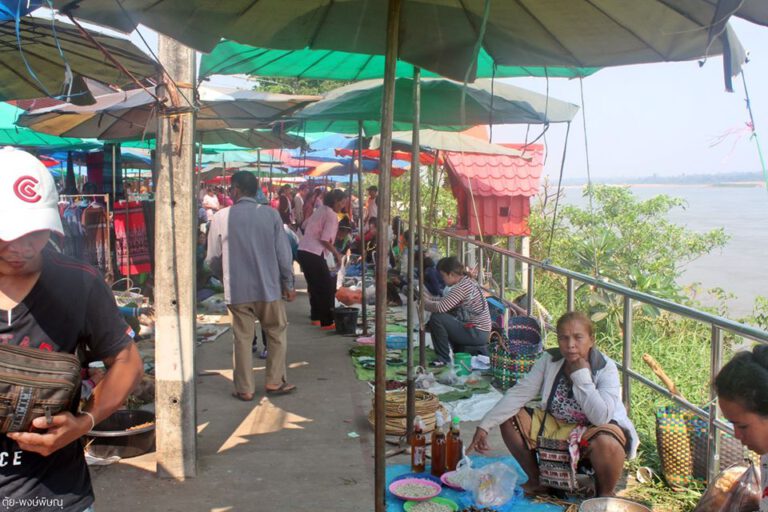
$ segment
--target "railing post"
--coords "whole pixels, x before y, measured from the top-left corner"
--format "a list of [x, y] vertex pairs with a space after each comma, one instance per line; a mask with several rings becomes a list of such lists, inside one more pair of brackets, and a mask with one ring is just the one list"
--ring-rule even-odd
[[573, 278], [567, 276], [566, 281], [567, 303], [567, 311], [569, 312], [574, 311], [574, 283]]
[[629, 372], [632, 368], [632, 338], [633, 326], [632, 303], [632, 299], [624, 295], [623, 308], [623, 348], [622, 361], [624, 370], [622, 376], [622, 397], [628, 416], [631, 411], [631, 377]]
[[457, 258], [461, 261], [459, 262], [465, 263], [464, 244], [465, 243], [461, 240], [457, 240], [457, 254], [456, 252]]
[[715, 424], [718, 417], [718, 409], [714, 384], [714, 379], [721, 368], [722, 364], [722, 330], [718, 327], [712, 324], [711, 333], [710, 397], [709, 411], [707, 472], [709, 483], [713, 482], [719, 471], [720, 436]]
[[498, 283], [499, 285], [499, 294], [501, 299], [503, 300], [505, 299], [506, 283], [506, 272], [507, 258], [502, 253], [500, 256], [500, 278]]
[[534, 306], [534, 265], [528, 265], [527, 286], [527, 295], [528, 299], [527, 304], [527, 312], [528, 316], [533, 316]]
[[446, 235], [446, 255], [449, 256], [451, 255], [451, 237], [448, 235]]
[[[508, 282], [507, 284], [509, 288], [514, 289], [516, 285], [516, 276], [517, 260], [504, 256], [504, 257], [508, 262], [508, 268], [507, 272], [508, 278]], [[515, 237], [510, 236], [507, 240], [507, 248], [510, 252], [515, 250], [514, 243]]]
[[[478, 274], [477, 272], [478, 282], [482, 285], [484, 284], [485, 280], [484, 276], [485, 272], [484, 267], [484, 253], [482, 247], [478, 246], [480, 245], [474, 247], [477, 252], [478, 262]], [[480, 236], [477, 236], [476, 239], [480, 241]]]

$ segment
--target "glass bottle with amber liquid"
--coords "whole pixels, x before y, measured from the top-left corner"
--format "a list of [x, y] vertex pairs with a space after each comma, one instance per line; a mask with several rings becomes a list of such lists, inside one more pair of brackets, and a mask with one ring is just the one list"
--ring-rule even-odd
[[439, 411], [435, 413], [436, 415], [436, 425], [431, 437], [431, 474], [435, 476], [439, 477], [446, 472], [446, 435], [444, 429], [444, 420], [441, 413]]
[[452, 423], [446, 439], [446, 471], [451, 471], [455, 470], [458, 463], [461, 460], [463, 451], [463, 444], [460, 435], [460, 418], [457, 416], [453, 416]]
[[424, 425], [420, 416], [416, 416], [414, 423], [414, 430], [411, 436], [410, 444], [411, 450], [411, 471], [415, 473], [420, 473], [425, 471], [426, 461], [426, 437], [424, 434]]

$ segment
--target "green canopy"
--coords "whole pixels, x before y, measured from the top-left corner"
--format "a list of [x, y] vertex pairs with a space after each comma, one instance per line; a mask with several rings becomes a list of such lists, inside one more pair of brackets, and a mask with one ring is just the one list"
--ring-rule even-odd
[[[620, 1], [564, 0], [532, 1], [403, 0], [400, 12], [398, 58], [455, 80], [474, 80], [478, 46], [484, 48], [497, 64], [516, 66], [547, 66], [600, 67], [652, 62], [693, 60], [707, 55], [727, 53], [727, 75], [738, 72], [744, 56], [725, 24], [732, 15], [768, 26], [768, 3], [760, 0], [666, 0]], [[221, 38], [265, 48], [299, 49], [306, 47], [384, 56], [389, 2], [382, 0], [290, 0], [226, 1], [196, 0], [134, 0], [118, 3], [113, 0], [52, 0], [53, 8], [66, 8], [75, 16], [128, 32], [143, 24], [202, 52], [211, 52]]]
[[[208, 54], [203, 54], [199, 71], [201, 79], [216, 74], [226, 75], [241, 74], [276, 77], [291, 77], [303, 79], [321, 79], [354, 81], [380, 78], [384, 76], [384, 56], [363, 54], [329, 50], [316, 50], [308, 48], [296, 50], [281, 50], [255, 47], [231, 41], [223, 40]], [[583, 68], [569, 67], [513, 66], [496, 65], [493, 58], [482, 48], [478, 57], [477, 78], [533, 76], [538, 77], [558, 77], [571, 78], [588, 76], [601, 69], [596, 67]], [[397, 61], [396, 77], [412, 77], [414, 65], [404, 61]], [[421, 77], [439, 77], [436, 73], [424, 69]]]
[[[578, 106], [504, 83], [491, 84], [491, 80], [481, 79], [465, 87], [461, 83], [443, 79], [423, 79], [421, 83], [421, 127], [448, 131], [458, 131], [481, 124], [541, 124], [571, 121], [578, 111]], [[358, 133], [358, 121], [363, 121], [364, 132], [368, 135], [379, 133], [383, 87], [381, 80], [369, 80], [348, 85], [331, 91], [324, 100], [308, 106], [294, 115], [296, 119], [305, 121], [297, 132], [332, 131], [340, 133]], [[412, 99], [413, 79], [399, 77], [396, 81], [394, 131], [410, 130], [413, 117], [413, 103]], [[462, 96], [465, 104], [462, 112]]]
[[0, 145], [8, 145], [44, 149], [79, 150], [92, 149], [102, 147], [98, 142], [76, 138], [66, 138], [45, 134], [28, 128], [17, 126], [16, 121], [24, 111], [14, 106], [4, 102], [0, 102]]

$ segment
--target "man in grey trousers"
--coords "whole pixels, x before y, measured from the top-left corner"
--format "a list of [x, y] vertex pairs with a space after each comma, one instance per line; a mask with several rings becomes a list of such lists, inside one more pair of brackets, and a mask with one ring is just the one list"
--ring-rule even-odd
[[253, 370], [252, 342], [255, 334], [255, 321], [259, 321], [266, 335], [267, 351], [265, 391], [267, 395], [286, 394], [296, 390], [296, 386], [286, 381], [287, 317], [283, 300], [290, 302], [296, 298], [290, 245], [278, 212], [274, 208], [257, 203], [258, 181], [251, 173], [243, 171], [234, 174], [231, 179], [233, 206], [217, 212], [213, 218], [208, 236], [207, 263], [215, 275], [221, 276], [224, 284], [225, 300], [231, 314], [234, 339], [233, 356], [235, 397], [244, 401], [252, 401], [255, 393], [255, 380]]

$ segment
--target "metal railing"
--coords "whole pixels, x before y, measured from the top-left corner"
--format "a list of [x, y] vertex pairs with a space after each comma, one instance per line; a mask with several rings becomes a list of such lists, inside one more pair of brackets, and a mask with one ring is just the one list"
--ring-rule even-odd
[[623, 299], [623, 321], [622, 362], [617, 364], [622, 372], [622, 399], [629, 415], [631, 408], [631, 388], [633, 379], [662, 395], [708, 422], [708, 448], [707, 473], [710, 482], [717, 475], [719, 462], [719, 436], [717, 430], [733, 435], [733, 428], [719, 419], [714, 386], [710, 385], [710, 400], [704, 409], [671, 392], [632, 369], [633, 303], [639, 302], [710, 325], [711, 329], [711, 348], [710, 371], [713, 378], [722, 366], [723, 351], [722, 340], [725, 331], [768, 345], [768, 332], [722, 317], [711, 314], [614, 283], [603, 281], [590, 276], [527, 257], [518, 253], [445, 230], [433, 230], [431, 234], [444, 237], [449, 250], [453, 239], [457, 242], [459, 256], [462, 261], [467, 246], [475, 246], [488, 254], [494, 253], [501, 256], [499, 290], [503, 300], [510, 258], [527, 265], [527, 312], [531, 315], [535, 302], [535, 273], [537, 269], [566, 277], [566, 302], [568, 311], [574, 310], [576, 281], [620, 295]]

